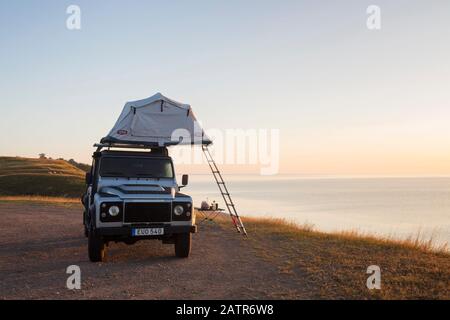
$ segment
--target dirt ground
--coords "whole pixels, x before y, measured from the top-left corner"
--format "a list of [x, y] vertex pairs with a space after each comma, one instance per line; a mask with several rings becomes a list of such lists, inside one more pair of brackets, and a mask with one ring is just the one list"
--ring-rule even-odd
[[[81, 207], [24, 203], [2, 202], [0, 206], [0, 215], [2, 222], [0, 226], [0, 299], [251, 299], [308, 298], [308, 291], [303, 287], [293, 283], [288, 275], [280, 275], [276, 265], [260, 257], [251, 249], [249, 241], [236, 233], [232, 226], [226, 227], [209, 222], [200, 224], [198, 233], [193, 236], [193, 249], [190, 257], [186, 259], [175, 258], [173, 245], [164, 245], [158, 241], [143, 241], [131, 246], [121, 244], [111, 243], [107, 251], [107, 263], [90, 263], [87, 254], [87, 240], [83, 235], [82, 228]], [[71, 265], [78, 265], [81, 269], [81, 290], [66, 289], [66, 268]]]

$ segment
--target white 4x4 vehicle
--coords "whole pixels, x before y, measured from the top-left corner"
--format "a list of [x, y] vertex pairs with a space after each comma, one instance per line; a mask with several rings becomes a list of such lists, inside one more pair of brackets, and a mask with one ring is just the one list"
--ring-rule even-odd
[[178, 191], [188, 183], [188, 175], [183, 175], [181, 187], [177, 185], [172, 159], [168, 156], [167, 147], [158, 147], [146, 152], [140, 151], [117, 151], [103, 150], [100, 146], [93, 155], [93, 161], [91, 171], [86, 174], [87, 191], [82, 198], [84, 209], [83, 219], [85, 234], [88, 238], [88, 245], [89, 259], [93, 262], [105, 261], [105, 246], [112, 241], [133, 244], [140, 240], [151, 239], [159, 239], [165, 243], [174, 244], [176, 257], [188, 257], [191, 249], [191, 233], [196, 232], [195, 217], [193, 207], [192, 198]]

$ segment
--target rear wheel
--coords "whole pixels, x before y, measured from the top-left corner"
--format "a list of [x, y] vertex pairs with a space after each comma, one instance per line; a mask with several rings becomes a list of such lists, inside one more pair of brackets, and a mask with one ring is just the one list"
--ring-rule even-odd
[[98, 235], [95, 231], [91, 230], [89, 230], [88, 237], [88, 248], [89, 258], [91, 262], [101, 262], [105, 260], [105, 243], [102, 237]]
[[190, 253], [191, 249], [191, 233], [181, 233], [176, 235], [175, 240], [175, 253], [177, 257], [184, 258], [188, 257]]

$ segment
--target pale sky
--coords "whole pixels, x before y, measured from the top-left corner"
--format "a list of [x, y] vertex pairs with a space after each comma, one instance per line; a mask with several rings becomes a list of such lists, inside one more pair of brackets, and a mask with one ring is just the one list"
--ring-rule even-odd
[[[126, 101], [141, 99], [160, 92], [176, 100], [190, 104], [206, 128], [280, 129], [280, 173], [331, 175], [450, 175], [450, 1], [375, 0], [335, 1], [11, 1], [1, 0], [0, 5], [0, 109], [0, 155], [36, 157], [39, 152], [89, 163], [93, 144], [109, 132]], [[366, 29], [367, 7], [373, 3], [381, 8], [381, 30], [375, 31]], [[81, 7], [81, 30], [68, 30], [66, 9], [71, 3]], [[250, 173], [253, 168], [235, 165], [229, 169]]]

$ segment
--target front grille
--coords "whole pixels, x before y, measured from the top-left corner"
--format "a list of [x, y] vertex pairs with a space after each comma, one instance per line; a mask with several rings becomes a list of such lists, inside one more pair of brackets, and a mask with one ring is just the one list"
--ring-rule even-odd
[[133, 223], [137, 222], [141, 223], [150, 222], [171, 222], [171, 203], [125, 203], [125, 213], [124, 222]]

